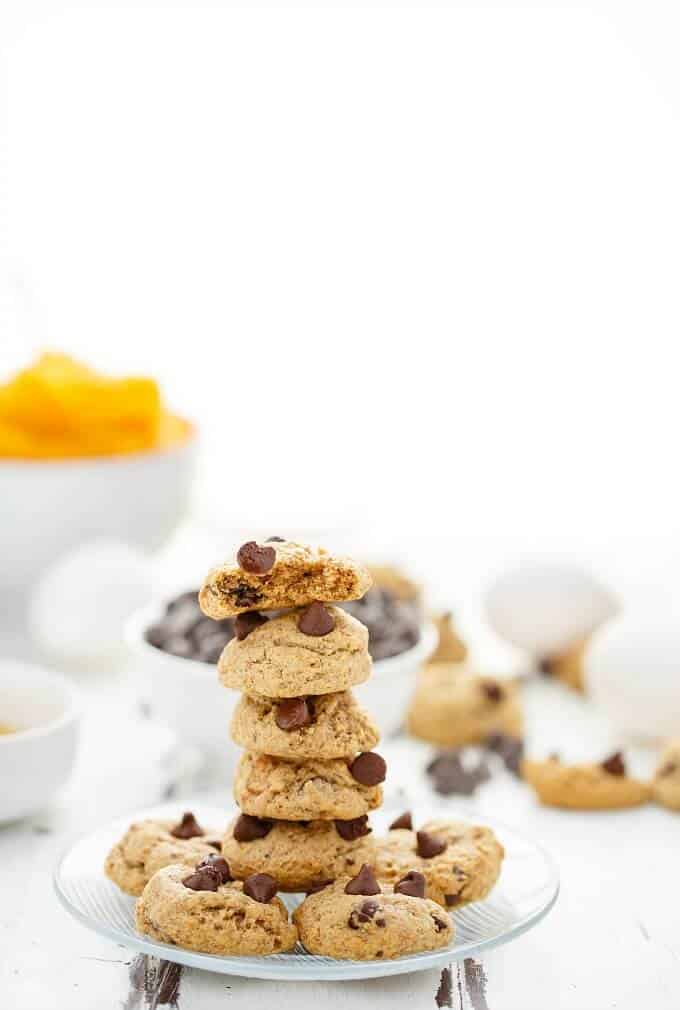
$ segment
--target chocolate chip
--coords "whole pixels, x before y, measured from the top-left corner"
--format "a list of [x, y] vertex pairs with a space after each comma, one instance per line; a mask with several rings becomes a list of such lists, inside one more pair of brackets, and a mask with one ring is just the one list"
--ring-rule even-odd
[[260, 575], [266, 575], [273, 567], [276, 560], [276, 552], [274, 548], [270, 547], [263, 547], [259, 545], [254, 541], [250, 541], [241, 546], [237, 553], [237, 561], [241, 569], [249, 574]]
[[258, 902], [268, 904], [276, 894], [278, 889], [277, 883], [275, 879], [266, 873], [258, 873], [248, 876], [244, 882], [243, 889], [244, 893]]
[[266, 543], [275, 542], [279, 542], [281, 543], [286, 542], [286, 539], [278, 536], [272, 536], [267, 538]]
[[394, 893], [398, 893], [418, 898], [425, 898], [426, 884], [425, 876], [418, 871], [412, 870], [407, 873], [394, 887]]
[[331, 880], [325, 880], [317, 882], [310, 885], [305, 893], [308, 895], [317, 893], [324, 889], [328, 886], [334, 881]]
[[162, 651], [180, 658], [192, 658], [194, 651], [190, 642], [185, 638], [178, 635], [174, 635], [167, 638], [164, 643]]
[[375, 918], [375, 923], [377, 927], [383, 928], [386, 926], [386, 922], [384, 918]]
[[677, 765], [672, 761], [663, 765], [660, 769], [658, 773], [658, 777], [667, 777], [675, 773], [677, 769]]
[[389, 826], [389, 830], [400, 829], [405, 829], [412, 830], [413, 828], [412, 815], [410, 811], [407, 811], [395, 819]]
[[234, 839], [239, 842], [248, 842], [265, 837], [271, 830], [273, 826], [271, 822], [246, 814], [241, 814], [234, 825], [233, 834]]
[[263, 594], [256, 589], [243, 583], [238, 583], [231, 592], [235, 603], [238, 607], [251, 607], [258, 603], [262, 600]]
[[363, 864], [358, 874], [347, 883], [344, 889], [345, 894], [370, 895], [379, 894], [381, 891], [371, 867], [367, 864]]
[[184, 839], [189, 839], [204, 835], [204, 831], [200, 826], [191, 812], [185, 812], [182, 817], [181, 821], [170, 830], [170, 834], [177, 838]]
[[522, 740], [499, 732], [488, 736], [486, 743], [487, 748], [499, 754], [503, 761], [508, 771], [517, 776], [520, 776], [521, 764], [524, 753], [524, 745]]
[[421, 830], [417, 832], [417, 852], [420, 857], [426, 859], [432, 858], [440, 854], [446, 849], [447, 845], [446, 841], [434, 835]]
[[268, 619], [257, 611], [250, 611], [237, 616], [234, 621], [234, 633], [237, 640], [242, 641], [253, 631], [257, 628], [266, 623]]
[[[377, 902], [369, 900], [364, 902], [357, 908], [352, 911], [348, 920], [349, 927], [353, 929], [358, 929], [362, 923], [368, 922], [374, 917], [380, 906]], [[377, 925], [385, 925], [385, 920], [376, 920]]]
[[503, 700], [505, 693], [502, 687], [494, 681], [486, 681], [481, 684], [482, 689], [488, 700], [495, 704], [499, 703]]
[[330, 633], [335, 628], [335, 619], [332, 615], [322, 603], [315, 601], [305, 608], [298, 617], [297, 626], [302, 633], [309, 636], [322, 637]]
[[378, 754], [374, 752], [365, 752], [358, 755], [350, 765], [349, 768], [350, 772], [355, 779], [362, 784], [368, 786], [373, 786], [377, 785], [385, 780], [387, 767], [384, 759]]
[[372, 829], [368, 825], [368, 815], [364, 815], [350, 820], [335, 820], [335, 828], [340, 837], [347, 841], [353, 841], [361, 837], [370, 833]]
[[211, 854], [201, 861], [196, 868], [197, 871], [206, 867], [216, 871], [219, 877], [220, 884], [224, 884], [233, 879], [231, 875], [229, 865], [223, 857], [217, 854]]
[[222, 844], [220, 839], [212, 839], [210, 840], [206, 839], [205, 841], [207, 845], [217, 850], [217, 852], [221, 853]]
[[462, 898], [462, 894], [445, 894], [445, 902], [447, 907], [452, 907], [457, 905], [461, 902]]
[[544, 676], [553, 676], [553, 670], [554, 658], [547, 656], [540, 659], [538, 663], [538, 671]]
[[422, 617], [419, 599], [402, 600], [391, 590], [375, 585], [361, 599], [341, 604], [342, 608], [354, 616], [369, 629], [369, 650], [374, 660], [384, 659], [404, 652], [416, 645], [420, 638], [420, 630]]
[[616, 752], [602, 762], [602, 768], [611, 775], [618, 777], [623, 777], [626, 773], [625, 765], [622, 752]]
[[182, 880], [184, 886], [195, 891], [217, 891], [222, 881], [220, 873], [212, 867], [208, 866], [203, 866], [198, 868], [191, 874]]
[[288, 732], [300, 729], [312, 723], [313, 719], [313, 706], [304, 698], [287, 698], [277, 704], [275, 720], [276, 724], [281, 730]]
[[448, 925], [444, 921], [433, 915], [432, 917], [436, 932], [440, 932], [446, 929]]
[[463, 766], [460, 751], [447, 751], [441, 753], [431, 761], [426, 770], [432, 776], [435, 790], [442, 795], [449, 795], [453, 794], [472, 795], [479, 785], [490, 779], [490, 772], [486, 761], [482, 758], [474, 765]]

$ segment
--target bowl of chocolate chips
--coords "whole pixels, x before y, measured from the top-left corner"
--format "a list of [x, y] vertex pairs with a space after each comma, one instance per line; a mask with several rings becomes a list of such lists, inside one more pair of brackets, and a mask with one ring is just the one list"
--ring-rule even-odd
[[[215, 668], [221, 652], [235, 634], [233, 619], [214, 620], [203, 615], [199, 607], [197, 589], [192, 589], [136, 613], [128, 625], [127, 640], [139, 662], [141, 676], [145, 678], [152, 717], [173, 729], [181, 740], [211, 754], [236, 760], [239, 751], [229, 738], [229, 723], [239, 697], [237, 692], [226, 691], [219, 685]], [[383, 735], [401, 726], [416, 672], [436, 646], [437, 634], [432, 624], [424, 619], [419, 589], [393, 568], [371, 568], [375, 584], [362, 599], [341, 605], [369, 628], [369, 647], [374, 663], [374, 674], [369, 681], [353, 689], [361, 703], [375, 714]]]

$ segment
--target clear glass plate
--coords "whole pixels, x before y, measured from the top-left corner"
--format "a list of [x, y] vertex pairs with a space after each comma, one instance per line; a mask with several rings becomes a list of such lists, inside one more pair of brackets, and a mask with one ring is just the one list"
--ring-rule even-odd
[[[291, 980], [336, 980], [378, 977], [422, 970], [465, 958], [510, 941], [540, 921], [555, 903], [559, 890], [559, 878], [556, 866], [546, 851], [501, 824], [475, 817], [475, 823], [485, 823], [492, 827], [505, 847], [506, 854], [499, 881], [487, 900], [461, 908], [453, 913], [456, 929], [454, 941], [448, 948], [387, 961], [353, 961], [310, 955], [299, 944], [294, 952], [263, 957], [229, 957], [200, 953], [157, 942], [136, 932], [134, 924], [134, 899], [124, 894], [104, 876], [103, 865], [109, 849], [122, 835], [132, 821], [151, 817], [178, 818], [184, 809], [192, 809], [200, 823], [214, 826], [225, 822], [225, 811], [189, 802], [144, 810], [117, 820], [77, 841], [60, 860], [54, 875], [56, 893], [67, 911], [85, 926], [117, 943], [157, 957], [210, 971], [256, 978]], [[415, 808], [416, 824], [437, 817], [437, 811]], [[301, 901], [303, 895], [281, 895], [290, 911]], [[385, 830], [380, 815], [372, 816], [375, 831]]]

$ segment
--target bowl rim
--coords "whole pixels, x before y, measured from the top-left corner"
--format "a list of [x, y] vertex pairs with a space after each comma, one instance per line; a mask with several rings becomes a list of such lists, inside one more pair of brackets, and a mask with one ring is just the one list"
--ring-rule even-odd
[[79, 721], [83, 708], [83, 703], [79, 692], [65, 675], [42, 666], [13, 658], [3, 658], [0, 662], [0, 687], [2, 684], [3, 670], [9, 666], [19, 667], [32, 674], [38, 674], [42, 677], [53, 682], [63, 689], [65, 697], [65, 707], [60, 715], [44, 724], [0, 735], [0, 749], [17, 745], [23, 741], [37, 739], [51, 735], [60, 731], [69, 725]]
[[148, 449], [97, 455], [56, 458], [29, 458], [0, 456], [0, 470], [7, 472], [14, 470], [21, 471], [32, 471], [40, 469], [84, 469], [102, 466], [113, 466], [119, 463], [135, 461], [143, 461], [175, 455], [195, 449], [199, 439], [199, 427], [194, 421], [182, 417], [188, 427], [183, 439], [169, 445], [152, 447]]
[[[159, 649], [147, 641], [144, 632], [161, 618], [168, 603], [182, 594], [183, 590], [179, 589], [169, 595], [156, 596], [153, 601], [134, 611], [125, 624], [124, 635], [126, 644], [137, 657], [143, 660], [166, 661], [175, 664], [178, 672], [182, 670], [194, 677], [215, 677], [216, 664], [206, 663], [192, 658], [176, 656]], [[411, 666], [423, 664], [436, 648], [438, 637], [436, 627], [429, 618], [423, 617], [420, 624], [420, 636], [415, 645], [408, 649], [391, 657], [372, 661], [372, 677], [390, 675], [398, 672], [398, 668], [405, 664]]]

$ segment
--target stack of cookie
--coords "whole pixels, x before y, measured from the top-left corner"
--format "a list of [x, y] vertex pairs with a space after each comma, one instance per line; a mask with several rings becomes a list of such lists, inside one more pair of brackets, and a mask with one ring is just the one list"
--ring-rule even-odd
[[235, 774], [234, 795], [242, 814], [228, 827], [222, 850], [234, 874], [241, 879], [263, 869], [274, 877], [282, 891], [308, 891], [345, 873], [355, 873], [372, 855], [368, 812], [381, 804], [386, 762], [372, 750], [380, 738], [374, 722], [356, 702], [350, 687], [366, 680], [371, 672], [367, 630], [360, 622], [335, 604], [361, 597], [372, 584], [368, 572], [356, 562], [278, 538], [262, 543], [246, 542], [231, 561], [210, 572], [199, 595], [202, 611], [212, 618], [234, 617], [235, 636], [222, 653], [217, 669], [223, 686], [244, 692], [232, 720], [231, 736], [245, 750]]

